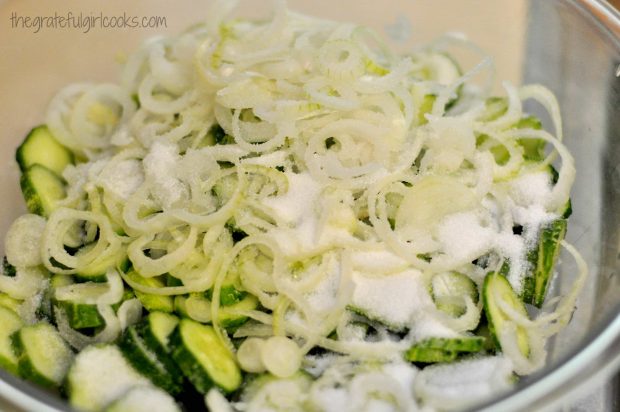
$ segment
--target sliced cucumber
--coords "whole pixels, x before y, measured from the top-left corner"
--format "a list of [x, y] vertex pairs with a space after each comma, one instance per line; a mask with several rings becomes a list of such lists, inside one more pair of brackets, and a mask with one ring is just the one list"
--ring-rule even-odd
[[532, 273], [524, 279], [524, 286], [522, 296], [523, 302], [532, 304], [539, 308], [544, 304], [549, 284], [552, 277], [552, 273], [558, 258], [560, 250], [560, 243], [563, 239], [565, 235], [567, 227], [567, 219], [557, 219], [546, 226], [541, 230], [536, 248], [529, 253], [528, 259], [532, 265]]
[[258, 306], [258, 300], [254, 295], [248, 294], [242, 300], [237, 303], [227, 306], [220, 307], [218, 313], [218, 317], [220, 325], [229, 331], [233, 331], [248, 321], [248, 317], [234, 313], [240, 310], [248, 311], [255, 310]]
[[376, 326], [379, 325], [383, 326], [389, 330], [397, 333], [403, 332], [407, 329], [407, 325], [401, 324], [396, 324], [389, 321], [383, 318], [372, 313], [370, 309], [351, 304], [347, 305], [347, 309], [351, 312], [364, 318], [372, 325]]
[[20, 180], [20, 184], [22, 191], [28, 210], [32, 213], [47, 217], [56, 207], [57, 202], [66, 196], [65, 183], [62, 178], [48, 168], [38, 164], [34, 164], [22, 173]]
[[170, 344], [172, 351], [172, 356], [185, 375], [200, 393], [206, 394], [214, 385], [228, 394], [239, 388], [242, 382], [241, 372], [233, 356], [219, 339], [214, 329], [210, 326], [201, 324], [189, 319], [182, 319], [170, 339]]
[[175, 395], [181, 392], [183, 381], [183, 376], [181, 372], [172, 361], [167, 354], [157, 354], [149, 348], [143, 339], [139, 334], [136, 326], [130, 326], [124, 333], [118, 344], [123, 354], [132, 366], [151, 381], [155, 385], [165, 390], [171, 394]]
[[131, 389], [107, 407], [104, 412], [181, 412], [181, 410], [170, 395], [157, 388], [146, 386], [140, 386]]
[[[174, 312], [174, 301], [171, 296], [159, 295], [145, 293], [135, 290], [135, 294], [145, 308], [150, 311]], [[125, 274], [129, 279], [134, 282], [147, 287], [161, 288], [165, 287], [165, 280], [155, 277], [149, 278], [142, 277], [139, 273], [132, 269]]]
[[[239, 311], [247, 311], [257, 309], [259, 301], [254, 295], [248, 294], [239, 302], [228, 306], [220, 306], [218, 312], [218, 321], [221, 326], [232, 332], [249, 320], [246, 316], [236, 313]], [[211, 301], [203, 296], [205, 294], [191, 294], [187, 297], [177, 296], [175, 300], [175, 305], [177, 312], [183, 316], [191, 318], [200, 322], [211, 323]]]
[[[68, 300], [57, 300], [55, 297], [56, 289], [71, 285], [75, 283], [74, 276], [62, 275], [57, 274], [52, 276], [50, 283], [50, 287], [47, 292], [48, 298], [52, 305], [57, 307], [63, 310], [66, 316], [70, 327], [77, 330], [80, 330], [105, 326], [105, 322], [103, 318], [100, 314], [97, 305], [91, 304], [80, 303]], [[50, 316], [54, 312], [50, 309]]]
[[506, 98], [502, 97], [494, 97], [496, 96], [488, 98], [485, 102], [485, 111], [479, 116], [479, 120], [484, 122], [488, 122], [496, 119], [503, 115], [507, 111], [508, 107], [508, 102]]
[[410, 362], [430, 363], [443, 362], [451, 362], [457, 359], [459, 355], [479, 352], [483, 349], [485, 339], [477, 336], [467, 336], [456, 338], [430, 338], [416, 343], [406, 352], [405, 357]]
[[12, 345], [11, 336], [23, 326], [23, 323], [19, 316], [13, 311], [4, 307], [0, 307], [0, 367], [14, 374], [18, 374], [18, 359]]
[[[543, 160], [545, 156], [544, 150], [546, 146], [546, 141], [542, 139], [525, 138], [521, 139], [518, 139], [518, 142], [524, 150], [523, 155], [525, 160], [535, 161], [539, 162]], [[514, 126], [514, 128], [521, 129], [533, 129], [538, 130], [542, 129], [542, 122], [537, 117], [528, 115], [521, 118]]]
[[50, 323], [54, 323], [54, 314], [53, 307], [55, 303], [55, 290], [57, 288], [69, 285], [73, 283], [73, 277], [70, 275], [55, 274], [51, 276], [48, 287], [43, 291], [39, 306], [36, 311], [37, 318], [48, 320]]
[[120, 307], [124, 302], [135, 298], [136, 297], [133, 289], [127, 288], [125, 288], [121, 299], [120, 301], [112, 305], [111, 306], [114, 311], [117, 312]]
[[105, 345], [101, 346], [89, 346], [77, 355], [67, 375], [67, 389], [71, 405], [77, 409], [88, 412], [100, 411], [122, 396], [134, 387], [139, 386], [149, 386], [150, 382], [130, 365], [116, 346]]
[[63, 309], [68, 321], [70, 327], [77, 330], [89, 328], [96, 328], [105, 326], [105, 322], [98, 310], [97, 305], [76, 303], [69, 301], [57, 301], [56, 305], [60, 308]]
[[[240, 302], [247, 294], [247, 292], [237, 289], [234, 285], [230, 284], [226, 284], [221, 287], [220, 292], [220, 304], [223, 306], [230, 306]], [[205, 292], [206, 299], [212, 300], [213, 290], [210, 289]]]
[[227, 135], [223, 128], [220, 125], [216, 124], [212, 126], [207, 135], [209, 137], [209, 141], [213, 141], [215, 145], [216, 144], [222, 145], [229, 144], [234, 144], [234, 138], [229, 135]]
[[8, 294], [0, 292], [0, 307], [6, 308], [13, 311], [13, 312], [18, 313], [19, 307], [22, 303], [24, 301], [16, 299], [15, 299], [9, 296]]
[[147, 345], [157, 353], [161, 352], [165, 353], [169, 353], [169, 338], [172, 333], [179, 323], [179, 319], [174, 315], [162, 312], [155, 311], [150, 313], [143, 324], [141, 331], [141, 333]]
[[[499, 331], [506, 327], [508, 319], [504, 312], [499, 308], [496, 301], [496, 297], [500, 298], [503, 302], [509, 305], [516, 311], [527, 318], [527, 311], [524, 303], [514, 291], [506, 278], [498, 272], [489, 272], [485, 278], [482, 290], [484, 311], [488, 322], [490, 333], [496, 343], [497, 347], [501, 349], [502, 345], [500, 338]], [[526, 329], [516, 325], [517, 345], [523, 356], [527, 357], [530, 353], [529, 337]]]
[[[77, 282], [86, 282], [90, 281], [95, 282], [102, 283], [107, 281], [107, 277], [106, 273], [109, 268], [118, 268], [123, 271], [127, 271], [129, 267], [129, 259], [124, 252], [117, 255], [107, 256], [103, 258], [97, 258], [92, 263], [85, 267], [80, 269], [80, 271], [74, 275]], [[78, 250], [77, 254], [88, 252], [89, 247]]]
[[458, 317], [465, 313], [466, 309], [466, 304], [465, 297], [471, 298], [474, 303], [477, 303], [479, 297], [477, 285], [467, 276], [458, 272], [440, 272], [431, 279], [431, 294], [437, 308], [442, 311], [454, 317]]
[[[523, 149], [523, 155], [525, 160], [541, 162], [544, 158], [544, 150], [546, 146], [546, 142], [542, 139], [526, 138], [520, 138], [516, 140]], [[508, 108], [508, 100], [503, 97], [489, 97], [485, 103], [485, 110], [479, 118], [479, 120], [486, 122], [492, 121], [505, 114]], [[531, 115], [525, 115], [510, 127], [518, 129], [533, 129], [538, 130], [542, 129], [542, 123], [539, 118]], [[508, 152], [502, 145], [492, 147], [491, 151], [494, 155], [498, 164], [504, 164], [507, 160]], [[489, 137], [485, 135], [478, 136], [477, 144], [480, 145]]]
[[73, 163], [74, 159], [73, 153], [61, 144], [54, 138], [46, 125], [42, 125], [32, 129], [18, 148], [16, 152], [16, 160], [22, 172], [24, 172], [30, 167], [35, 164], [42, 165], [58, 175], [61, 175], [66, 166]]
[[20, 376], [28, 380], [47, 387], [58, 387], [64, 379], [74, 356], [73, 352], [54, 327], [47, 323], [39, 323], [34, 325], [24, 326], [12, 336], [13, 347], [18, 358], [18, 368]]

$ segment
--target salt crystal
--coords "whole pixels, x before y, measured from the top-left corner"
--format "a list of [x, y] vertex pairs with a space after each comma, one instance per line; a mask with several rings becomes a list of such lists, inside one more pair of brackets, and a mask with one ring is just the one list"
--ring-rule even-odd
[[154, 194], [165, 208], [170, 208], [176, 202], [181, 199], [185, 191], [183, 184], [176, 178], [176, 166], [180, 159], [177, 146], [175, 144], [163, 141], [157, 141], [152, 144], [149, 154], [144, 158], [143, 162], [146, 178], [152, 181], [157, 189]]
[[462, 408], [485, 399], [511, 387], [512, 373], [512, 364], [510, 360], [502, 356], [486, 357], [472, 359], [449, 364], [440, 364], [429, 366], [419, 372], [414, 385], [417, 396], [422, 399], [425, 406], [447, 409]]
[[335, 259], [331, 259], [327, 264], [327, 273], [324, 279], [317, 285], [315, 287], [313, 291], [305, 296], [315, 312], [328, 312], [333, 309], [337, 303], [338, 294], [340, 282], [340, 267], [339, 262]]
[[374, 272], [384, 272], [382, 273], [390, 272], [401, 271], [408, 267], [409, 263], [400, 257], [387, 250], [377, 250], [373, 251], [351, 251], [351, 261], [354, 269], [371, 273]]
[[133, 194], [144, 181], [144, 176], [141, 161], [134, 159], [128, 159], [115, 164], [114, 167], [104, 169], [97, 179], [98, 183], [107, 191], [112, 193], [119, 198], [126, 201], [132, 193]]
[[292, 224], [296, 225], [300, 224], [303, 217], [309, 214], [314, 214], [313, 210], [317, 198], [321, 191], [321, 186], [307, 173], [293, 174], [295, 173], [285, 173], [288, 180], [288, 188], [287, 192], [281, 195], [267, 198], [263, 200], [263, 204], [271, 208], [279, 217]]
[[421, 341], [428, 338], [454, 338], [459, 337], [459, 334], [452, 329], [442, 323], [441, 321], [434, 317], [430, 311], [422, 311], [414, 316], [412, 323], [412, 327], [410, 335], [414, 338], [415, 341]]
[[352, 301], [352, 305], [363, 310], [368, 313], [370, 317], [381, 320], [391, 325], [399, 327], [406, 327], [410, 324], [412, 317], [415, 312], [433, 304], [429, 293], [423, 281], [422, 273], [414, 269], [410, 269], [397, 274], [378, 276], [368, 276], [358, 272], [353, 272], [353, 280], [355, 284], [355, 289]]
[[475, 212], [464, 212], [462, 213], [456, 213], [446, 216], [437, 226], [436, 234], [443, 247], [443, 251], [448, 257], [449, 261], [457, 261], [462, 263], [469, 262], [482, 255], [492, 247], [495, 234], [494, 230], [488, 227], [484, 227]]
[[544, 171], [540, 171], [541, 172], [528, 173], [518, 177], [510, 183], [511, 189], [510, 188], [511, 197], [520, 205], [525, 206], [535, 204], [540, 204], [544, 205], [549, 201], [552, 189], [550, 176], [548, 172]]

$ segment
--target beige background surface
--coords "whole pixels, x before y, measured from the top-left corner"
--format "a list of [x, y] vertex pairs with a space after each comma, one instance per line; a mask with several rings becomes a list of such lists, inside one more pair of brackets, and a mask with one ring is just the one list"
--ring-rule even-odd
[[[19, 172], [13, 159], [15, 149], [28, 130], [44, 120], [45, 107], [56, 91], [72, 82], [109, 82], [118, 79], [117, 54], [130, 52], [145, 38], [166, 32], [175, 33], [205, 17], [210, 1], [192, 0], [178, 0], [173, 3], [166, 0], [53, 0], [0, 0], [0, 203], [0, 250], [3, 243], [2, 238], [12, 220], [25, 211], [18, 184]], [[426, 42], [446, 31], [462, 31], [497, 59], [498, 77], [515, 82], [519, 81], [524, 36], [525, 4], [524, 0], [318, 0], [289, 0], [290, 8], [303, 12], [334, 19], [351, 21], [370, 26], [384, 35], [386, 25], [406, 25], [410, 21], [411, 41], [397, 44], [402, 49]], [[86, 34], [77, 29], [42, 29], [38, 34], [27, 28], [11, 27], [11, 16], [52, 16], [56, 13], [63, 15], [70, 11], [74, 13], [114, 15], [165, 16], [167, 25], [166, 29], [111, 29], [95, 28]], [[266, 9], [267, 1], [257, 0], [246, 0], [242, 2], [245, 14], [259, 14]], [[0, 401], [0, 411], [9, 410]]]

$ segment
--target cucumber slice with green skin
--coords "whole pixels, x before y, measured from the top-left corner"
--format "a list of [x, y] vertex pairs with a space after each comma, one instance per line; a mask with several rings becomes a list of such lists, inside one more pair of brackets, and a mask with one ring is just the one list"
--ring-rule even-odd
[[172, 356], [185, 375], [200, 393], [205, 394], [214, 386], [229, 394], [239, 388], [242, 382], [241, 372], [233, 356], [219, 339], [214, 329], [210, 326], [201, 324], [189, 319], [182, 319], [170, 338], [170, 344]]
[[[541, 139], [525, 138], [516, 140], [523, 149], [523, 155], [525, 160], [540, 162], [540, 161], [544, 160], [545, 155], [544, 150], [547, 142]], [[524, 116], [515, 124], [514, 128], [521, 129], [533, 129], [538, 130], [542, 129], [542, 122], [536, 116]]]
[[[499, 307], [495, 298], [500, 298], [504, 302], [512, 307], [512, 309], [527, 317], [527, 311], [524, 303], [514, 291], [506, 278], [498, 272], [491, 272], [486, 275], [484, 282], [482, 291], [483, 301], [483, 305], [490, 332], [498, 348], [502, 348], [502, 343], [499, 337], [499, 331], [503, 329], [510, 320]], [[529, 337], [526, 330], [520, 326], [516, 326], [517, 345], [523, 356], [528, 357], [530, 353]]]
[[[241, 301], [229, 306], [220, 306], [218, 312], [218, 323], [229, 332], [233, 332], [239, 327], [249, 320], [247, 317], [234, 312], [241, 310], [247, 311], [256, 309], [258, 306], [258, 299], [253, 295], [247, 294]], [[175, 310], [179, 315], [197, 320], [201, 322], [210, 323], [211, 301], [200, 294], [193, 294], [189, 296], [175, 296]], [[192, 316], [188, 310], [188, 305], [193, 307], [195, 311], [201, 314], [207, 314], [203, 317]]]
[[178, 317], [168, 313], [155, 311], [156, 312], [151, 312], [142, 325], [140, 331], [147, 345], [157, 353], [169, 353], [169, 337], [178, 325], [179, 321]]
[[[240, 302], [240, 301], [244, 299], [247, 294], [247, 292], [239, 290], [233, 285], [223, 285], [220, 290], [220, 304], [223, 306], [230, 306]], [[212, 300], [213, 291], [214, 290], [210, 289], [205, 292], [205, 297], [210, 300]]]
[[24, 326], [12, 336], [13, 347], [18, 358], [18, 367], [19, 375], [25, 379], [47, 387], [58, 387], [64, 379], [74, 356], [73, 352], [54, 327], [47, 323], [39, 323], [34, 325]]
[[569, 198], [566, 203], [562, 211], [561, 212], [561, 216], [563, 219], [567, 219], [571, 216], [572, 212], [572, 203], [570, 198]]
[[169, 287], [183, 286], [183, 281], [180, 279], [173, 276], [169, 274], [165, 274], [165, 285]]
[[132, 326], [126, 330], [118, 344], [123, 354], [130, 364], [138, 371], [150, 380], [152, 383], [173, 395], [179, 394], [182, 390], [183, 386], [183, 376], [181, 372], [172, 361], [167, 354], [158, 356], [155, 352], [150, 349], [140, 335], [136, 327]]
[[74, 158], [73, 153], [54, 138], [46, 125], [42, 125], [32, 129], [18, 148], [16, 152], [16, 160], [22, 172], [24, 172], [30, 167], [35, 164], [42, 165], [58, 175], [61, 175], [66, 166], [74, 162]]
[[436, 306], [440, 310], [452, 316], [457, 317], [465, 313], [466, 309], [465, 297], [470, 297], [474, 303], [477, 303], [479, 298], [478, 289], [474, 281], [465, 275], [457, 272], [443, 272], [434, 276], [431, 280], [430, 291]]
[[[78, 303], [70, 300], [60, 300], [53, 298], [51, 300], [53, 305], [63, 310], [65, 314], [70, 327], [77, 330], [92, 329], [100, 328], [105, 326], [105, 321], [99, 312], [99, 310], [95, 304]], [[56, 274], [51, 279], [50, 286], [50, 295], [55, 297], [55, 289], [61, 287], [72, 285], [77, 280], [75, 276], [61, 275]], [[125, 290], [122, 301], [118, 303], [116, 308], [112, 307], [116, 310], [124, 300], [127, 300], [133, 297], [133, 292], [130, 290]]]
[[528, 258], [533, 268], [531, 275], [524, 278], [524, 286], [522, 296], [522, 300], [539, 308], [544, 304], [549, 284], [552, 277], [552, 273], [558, 258], [560, 250], [560, 243], [563, 239], [565, 235], [567, 227], [567, 219], [558, 219], [541, 229], [537, 246], [529, 253]]
[[[569, 198], [562, 209], [561, 208], [558, 212], [562, 218], [567, 219], [571, 216], [572, 212], [572, 203], [570, 198]], [[559, 173], [552, 165], [548, 165], [548, 170], [550, 174], [553, 185], [555, 185], [559, 178]]]
[[[545, 156], [544, 150], [546, 145], [545, 140], [530, 138], [516, 139], [519, 144], [523, 149], [523, 155], [525, 160], [541, 162]], [[506, 98], [502, 97], [489, 97], [485, 103], [485, 111], [478, 119], [484, 122], [489, 122], [494, 120], [505, 114], [508, 108], [508, 102]], [[542, 129], [542, 123], [539, 118], [531, 115], [525, 115], [511, 127], [517, 129], [533, 129], [538, 130]], [[505, 164], [508, 159], [508, 152], [501, 144], [490, 149], [498, 164]], [[477, 145], [481, 145], [489, 137], [485, 135], [478, 136]]]
[[57, 202], [66, 196], [65, 183], [63, 179], [51, 170], [39, 164], [34, 164], [23, 172], [20, 179], [20, 185], [28, 210], [32, 213], [47, 217], [56, 207]]
[[15, 299], [9, 296], [8, 294], [0, 292], [0, 307], [2, 307], [10, 310], [16, 313], [17, 315], [19, 308], [19, 307], [22, 303], [24, 301], [16, 299]]
[[105, 320], [101, 316], [96, 305], [75, 303], [70, 301], [57, 301], [56, 305], [64, 311], [70, 327], [77, 330], [89, 328], [96, 328], [105, 326]]
[[[219, 294], [220, 306], [230, 306], [239, 303], [247, 296], [247, 292], [241, 290], [241, 285], [239, 275], [236, 271], [231, 271], [224, 279], [221, 286]], [[204, 294], [207, 299], [211, 301], [213, 296], [213, 288], [209, 288]], [[227, 226], [231, 225], [230, 231], [233, 231], [235, 226], [228, 221]]]
[[76, 356], [67, 376], [67, 388], [69, 400], [72, 406], [79, 410], [90, 412], [100, 411], [134, 387], [151, 385], [147, 378], [138, 373], [126, 360], [118, 347], [109, 345], [94, 345], [86, 348]]
[[219, 124], [214, 124], [209, 131], [207, 136], [209, 136], [209, 141], [213, 141], [214, 144], [223, 145], [230, 144], [234, 144], [234, 138], [226, 134], [223, 128]]
[[18, 374], [18, 359], [13, 348], [11, 336], [23, 326], [23, 323], [19, 316], [13, 311], [4, 307], [0, 307], [0, 367], [14, 374]]
[[66, 286], [74, 283], [72, 275], [53, 274], [49, 281], [49, 286], [44, 290], [41, 301], [36, 313], [37, 313], [38, 318], [47, 320], [54, 324], [54, 314], [53, 307], [56, 303], [54, 297], [56, 288]]
[[255, 310], [258, 306], [258, 299], [253, 295], [248, 294], [239, 302], [229, 306], [219, 307], [218, 316], [220, 325], [230, 332], [232, 332], [248, 321], [248, 318], [234, 313], [235, 310], [246, 310], [244, 311]]
[[479, 118], [480, 121], [487, 122], [493, 121], [503, 115], [507, 111], [508, 107], [508, 102], [506, 98], [502, 97], [493, 96], [486, 99], [485, 104], [485, 110]]
[[129, 289], [125, 288], [120, 302], [118, 302], [112, 305], [111, 306], [114, 311], [117, 312], [120, 307], [125, 301], [133, 299], [136, 297], [134, 291], [131, 289]]
[[[170, 296], [159, 295], [144, 293], [137, 290], [134, 290], [136, 296], [147, 311], [152, 311], [173, 312], [175, 307], [174, 303], [174, 299]], [[150, 287], [161, 288], [165, 287], [165, 282], [161, 279], [153, 277], [154, 278], [148, 278], [142, 277], [139, 273], [132, 269], [127, 272], [126, 275], [130, 280], [144, 286]]]
[[405, 353], [405, 359], [411, 362], [428, 363], [445, 362], [451, 362], [457, 359], [458, 355], [480, 352], [484, 346], [485, 338], [474, 336], [472, 337], [448, 338], [430, 338], [416, 343]]
[[161, 390], [150, 386], [139, 386], [131, 389], [107, 407], [103, 412], [181, 412], [181, 410], [172, 397]]
[[383, 326], [389, 330], [398, 333], [403, 332], [408, 328], [404, 325], [394, 324], [380, 317], [373, 315], [368, 309], [360, 307], [353, 305], [347, 305], [347, 309], [353, 313], [367, 319], [370, 324], [376, 326], [377, 324]]

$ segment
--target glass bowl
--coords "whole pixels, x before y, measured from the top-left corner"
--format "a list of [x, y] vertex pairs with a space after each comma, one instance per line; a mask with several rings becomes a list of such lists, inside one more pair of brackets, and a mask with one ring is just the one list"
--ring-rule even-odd
[[[575, 157], [578, 174], [572, 196], [574, 214], [569, 223], [568, 239], [583, 253], [590, 270], [590, 277], [569, 327], [550, 343], [550, 359], [543, 370], [520, 381], [513, 390], [474, 409], [488, 411], [541, 410], [567, 404], [572, 398], [593, 389], [614, 376], [620, 365], [620, 162], [620, 15], [607, 2], [591, 0], [473, 0], [466, 2], [447, 0], [386, 0], [379, 2], [352, 0], [289, 0], [289, 8], [321, 17], [363, 24], [374, 28], [398, 49], [403, 50], [422, 44], [447, 31], [462, 32], [496, 59], [497, 78], [517, 83], [542, 83], [557, 95], [562, 110], [565, 142]], [[47, 104], [53, 95], [67, 83], [87, 81], [98, 82], [118, 80], [118, 57], [135, 49], [142, 40], [161, 33], [175, 33], [207, 16], [207, 6], [204, 1], [184, 0], [171, 3], [164, 0], [112, 1], [105, 2], [68, 0], [42, 3], [36, 0], [0, 1], [0, 82], [3, 93], [0, 102], [0, 125], [4, 150], [0, 152], [0, 195], [3, 207], [0, 216], [0, 239], [4, 236], [11, 221], [26, 211], [19, 187], [19, 171], [13, 159], [15, 149], [30, 128], [42, 122]], [[0, 370], [0, 411], [53, 411], [70, 410], [62, 400]], [[164, 17], [158, 28], [96, 27], [85, 29], [25, 26], [24, 17], [66, 15], [70, 12], [74, 15]], [[570, 283], [575, 269], [568, 258], [559, 265], [560, 279], [554, 287], [560, 294]], [[244, 2], [243, 14], [258, 15], [268, 8], [268, 2], [255, 0]], [[609, 402], [586, 410], [612, 410]], [[539, 108], [531, 106], [530, 111], [536, 114]], [[495, 89], [501, 91], [499, 81]]]

